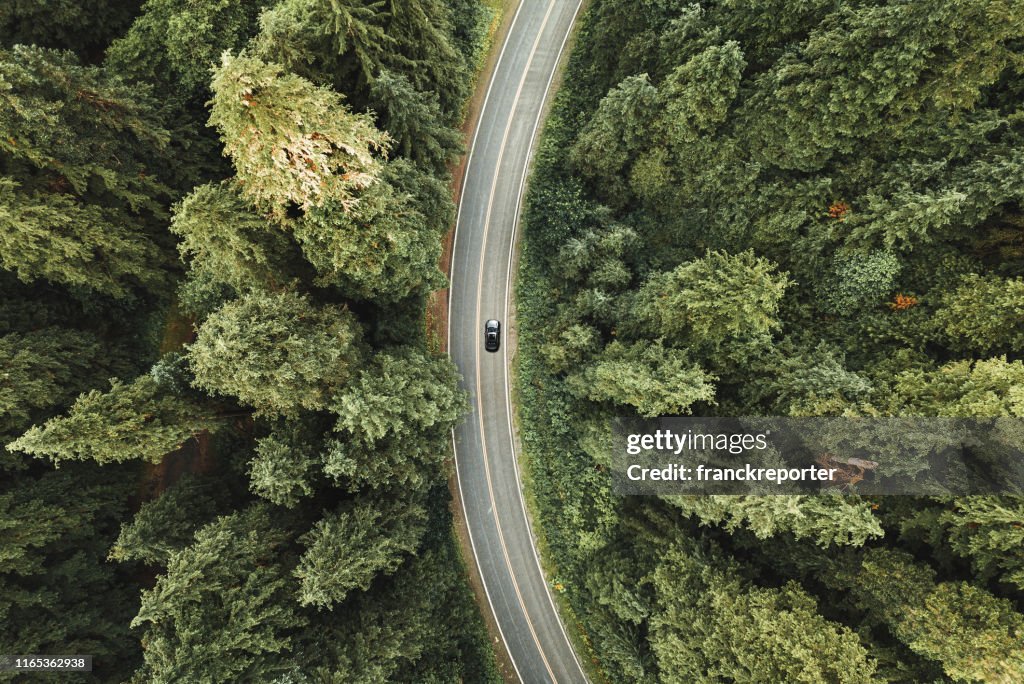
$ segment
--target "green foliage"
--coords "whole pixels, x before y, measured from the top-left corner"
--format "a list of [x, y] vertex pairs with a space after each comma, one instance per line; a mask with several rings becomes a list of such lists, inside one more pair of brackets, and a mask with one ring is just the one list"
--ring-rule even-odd
[[746, 64], [738, 42], [731, 41], [723, 45], [710, 47], [675, 69], [667, 76], [663, 88], [662, 97], [665, 104], [663, 119], [669, 143], [680, 146], [696, 141], [698, 136], [709, 133], [726, 119], [728, 109], [737, 96], [743, 71]]
[[[387, 49], [394, 49], [393, 41], [384, 31], [383, 1], [366, 3], [355, 0], [283, 0], [260, 16], [260, 31], [255, 47], [260, 56], [298, 72], [309, 70], [325, 77], [315, 80], [328, 80], [327, 73], [341, 67], [349, 56], [356, 65], [363, 79], [370, 80], [377, 71]], [[311, 69], [313, 62], [324, 66]]]
[[[849, 370], [843, 354], [822, 343], [812, 350], [802, 350], [798, 353], [781, 353], [766, 361], [779, 371], [774, 377], [765, 378], [763, 382], [748, 388], [747, 394], [758, 397], [766, 395], [775, 398], [770, 407], [772, 415], [797, 416], [815, 416], [842, 415], [853, 407], [869, 398], [874, 389], [873, 383], [865, 375]], [[778, 350], [786, 348], [779, 344]]]
[[958, 287], [945, 298], [935, 317], [935, 322], [946, 338], [950, 347], [959, 350], [966, 350], [983, 354], [988, 353], [1024, 349], [1024, 278], [1006, 279], [992, 276], [983, 277], [970, 273]]
[[[93, 679], [143, 682], [304, 681], [501, 681], [453, 540], [444, 481], [450, 430], [466, 406], [452, 363], [424, 351], [422, 308], [425, 295], [445, 283], [438, 268], [442, 237], [455, 219], [447, 167], [461, 148], [460, 120], [473, 82], [466, 63], [480, 63], [491, 12], [474, 0], [365, 3], [327, 0], [147, 0], [144, 5], [87, 0], [77, 5], [18, 0], [0, 6], [0, 444], [0, 471], [0, 642], [20, 653], [92, 653], [102, 665]], [[105, 391], [96, 387], [109, 377], [138, 378]], [[185, 272], [181, 280], [170, 253], [176, 237]], [[237, 174], [219, 156], [218, 132]], [[28, 41], [79, 52], [15, 46]], [[398, 158], [387, 160], [393, 135]]]
[[366, 488], [379, 489], [400, 485], [413, 490], [421, 490], [429, 486], [431, 479], [449, 456], [450, 434], [439, 427], [419, 434], [414, 443], [391, 434], [375, 442], [343, 437], [327, 441], [322, 455], [324, 473], [340, 484], [351, 490]]
[[47, 327], [22, 334], [15, 332], [0, 337], [0, 368], [4, 369], [0, 377], [0, 435], [12, 435], [29, 423], [37, 413], [65, 403], [75, 395], [75, 388], [81, 384], [79, 378], [89, 370], [92, 358], [99, 354], [100, 342], [88, 332], [55, 327]]
[[110, 551], [109, 559], [119, 561], [137, 560], [145, 563], [167, 566], [171, 557], [192, 543], [195, 531], [215, 517], [218, 507], [214, 483], [202, 478], [186, 475], [165, 490], [156, 498], [143, 504], [130, 522], [122, 524], [120, 533]]
[[1011, 681], [1024, 675], [1024, 617], [1014, 611], [1012, 603], [965, 582], [934, 582], [934, 570], [916, 563], [908, 553], [884, 549], [871, 549], [865, 555], [859, 572], [847, 579], [858, 606], [875, 619], [887, 625], [896, 637], [915, 653], [940, 662], [945, 672], [956, 681]]
[[131, 89], [107, 71], [81, 66], [71, 53], [18, 45], [10, 50], [0, 50], [0, 181], [0, 265], [16, 272], [26, 283], [43, 277], [55, 283], [96, 290], [117, 297], [126, 297], [134, 285], [157, 291], [165, 282], [161, 253], [150, 233], [153, 221], [161, 217], [170, 191], [153, 176], [153, 168], [163, 158], [169, 135], [161, 125], [152, 96], [144, 89]]
[[946, 511], [941, 514], [940, 522], [945, 526], [950, 548], [961, 556], [969, 558], [979, 574], [985, 576], [996, 574], [1004, 581], [1020, 589], [1024, 589], [1024, 501], [1018, 496], [978, 496], [954, 500]]
[[[1020, 35], [1020, 29], [1007, 20], [1015, 13], [1015, 2], [965, 0], [953, 3], [922, 2], [896, 6], [885, 5], [845, 6], [812, 30], [797, 54], [776, 64], [765, 80], [780, 84], [767, 96], [766, 109], [772, 125], [763, 127], [765, 152], [786, 168], [812, 169], [833, 154], [852, 152], [856, 143], [885, 133], [894, 118], [902, 130], [913, 125], [929, 125], [937, 112], [958, 114], [974, 107], [983, 98], [983, 89], [995, 83], [1003, 71], [1014, 63], [1014, 56], [1007, 44]], [[877, 49], [879, 39], [890, 38], [883, 49]]]
[[131, 626], [145, 628], [145, 665], [136, 680], [151, 682], [268, 680], [290, 669], [286, 657], [293, 642], [290, 632], [302, 623], [288, 595], [295, 590], [281, 558], [288, 540], [287, 533], [272, 521], [269, 509], [256, 505], [219, 519], [196, 532], [194, 544], [171, 555], [166, 572], [152, 589], [143, 591], [141, 607]]
[[658, 107], [658, 93], [645, 73], [625, 80], [607, 94], [581, 134], [571, 151], [571, 157], [576, 167], [587, 176], [601, 183], [604, 193], [611, 197], [618, 197], [625, 191], [617, 177], [632, 159], [642, 148]]
[[451, 429], [467, 408], [466, 394], [458, 388], [458, 374], [450, 360], [410, 347], [395, 347], [378, 352], [356, 378], [334, 397], [330, 409], [337, 417], [335, 428], [340, 437], [329, 442], [323, 456], [324, 473], [353, 489], [359, 487], [385, 488], [399, 485], [412, 490], [422, 490], [447, 457]]
[[0, 499], [0, 604], [0, 640], [8, 648], [23, 652], [48, 653], [66, 652], [89, 653], [110, 662], [109, 675], [119, 680], [128, 677], [137, 660], [135, 641], [126, 626], [135, 607], [131, 593], [123, 589], [130, 580], [105, 561], [106, 548], [116, 535], [118, 520], [127, 514], [127, 501], [135, 471], [114, 466], [109, 476], [71, 463], [60, 471], [48, 470], [33, 476], [12, 476], [5, 472]]
[[106, 55], [107, 63], [121, 73], [136, 79], [161, 84], [161, 89], [188, 98], [207, 93], [212, 70], [225, 50], [240, 49], [255, 32], [257, 18], [260, 8], [269, 4], [269, 0], [147, 0], [143, 6], [141, 15], [136, 19], [127, 33], [112, 44]]
[[137, 459], [157, 462], [199, 433], [218, 427], [218, 420], [211, 410], [187, 398], [173, 395], [150, 375], [141, 375], [128, 385], [112, 378], [110, 391], [91, 390], [78, 398], [67, 415], [51, 419], [41, 426], [33, 427], [15, 441], [7, 445], [8, 449], [47, 458], [58, 464], [66, 460], [93, 460], [101, 464]]
[[354, 206], [347, 208], [340, 203], [332, 202], [308, 212], [296, 226], [295, 235], [307, 259], [317, 270], [321, 284], [335, 283], [354, 297], [392, 303], [416, 293], [425, 293], [443, 286], [445, 281], [437, 266], [440, 259], [441, 239], [453, 220], [447, 188], [441, 183], [418, 172], [408, 163], [397, 161], [386, 166], [385, 181], [376, 183], [363, 192]]
[[335, 430], [347, 433], [365, 443], [373, 443], [389, 435], [403, 438], [433, 430], [449, 431], [461, 415], [468, 410], [466, 393], [458, 388], [458, 373], [453, 363], [446, 357], [435, 357], [415, 348], [401, 347], [379, 352], [351, 383], [334, 397], [330, 408], [338, 417]]
[[5, 45], [30, 44], [53, 48], [59, 47], [74, 50], [82, 55], [90, 56], [103, 49], [109, 40], [121, 34], [137, 10], [141, 0], [13, 0], [0, 7], [0, 43]]
[[424, 530], [426, 514], [422, 507], [393, 494], [389, 497], [355, 500], [326, 515], [300, 541], [307, 547], [294, 571], [301, 584], [299, 599], [301, 604], [331, 609], [356, 588], [366, 591], [375, 577], [392, 573], [408, 555], [416, 550]]
[[[625, 499], [610, 494], [607, 420], [616, 413], [746, 416], [894, 416], [1009, 417], [1022, 415], [1020, 254], [1022, 41], [1019, 0], [880, 2], [717, 2], [693, 4], [596, 0], [589, 5], [538, 152], [525, 212], [518, 304], [520, 424], [537, 518], [592, 659], [610, 681], [1015, 681], [1020, 678], [1020, 514], [1017, 497], [902, 497], [898, 502], [815, 496], [755, 496]], [[869, 451], [902, 453], [900, 477], [925, 483], [927, 455], [951, 435], [904, 425], [871, 437]], [[999, 449], [1020, 438], [1014, 427], [999, 426], [987, 439]], [[912, 573], [924, 573], [927, 583], [903, 582]], [[885, 553], [904, 561], [880, 565]]]
[[359, 324], [351, 313], [339, 307], [314, 304], [308, 297], [288, 291], [273, 293], [254, 291], [226, 304], [210, 316], [199, 329], [195, 342], [189, 348], [189, 361], [195, 373], [195, 386], [213, 393], [237, 397], [242, 403], [252, 406], [261, 414], [295, 415], [300, 409], [321, 409], [327, 406], [331, 393], [351, 377], [361, 358]]
[[67, 286], [87, 288], [117, 297], [126, 297], [133, 285], [155, 289], [165, 283], [161, 253], [147, 237], [118, 225], [125, 217], [122, 212], [81, 202], [68, 195], [58, 194], [24, 193], [18, 182], [8, 178], [0, 178], [0, 266], [16, 273], [23, 282], [31, 282], [41, 278]]
[[1011, 361], [998, 357], [988, 360], [952, 362], [936, 369], [909, 369], [897, 375], [893, 382], [892, 410], [901, 413], [958, 417], [977, 417], [1024, 416], [1024, 361]]
[[47, 185], [51, 192], [114, 199], [130, 210], [153, 209], [165, 188], [152, 176], [150, 165], [168, 143], [168, 132], [161, 127], [152, 96], [145, 88], [126, 86], [115, 76], [101, 69], [81, 66], [71, 53], [18, 45], [10, 50], [0, 50], [0, 101], [4, 102], [0, 121], [0, 150], [8, 170], [34, 168], [41, 174], [33, 179], [40, 185]]
[[232, 159], [244, 195], [263, 210], [283, 220], [290, 205], [296, 205], [306, 210], [332, 201], [347, 209], [355, 203], [354, 193], [369, 187], [378, 179], [380, 162], [373, 154], [387, 150], [389, 137], [376, 129], [370, 115], [351, 113], [343, 103], [340, 94], [283, 71], [282, 67], [242, 53], [236, 57], [225, 51], [213, 77], [210, 123], [220, 132], [225, 154]]
[[387, 34], [395, 40], [396, 49], [385, 58], [385, 66], [393, 72], [402, 71], [407, 75], [413, 87], [419, 92], [437, 92], [445, 126], [456, 126], [460, 123], [464, 105], [470, 95], [470, 75], [464, 58], [457, 50], [450, 36], [452, 31], [450, 14], [445, 0], [410, 0], [403, 2], [388, 1], [386, 5], [388, 12]]
[[648, 417], [688, 413], [692, 405], [699, 402], [712, 404], [715, 394], [713, 382], [716, 378], [695, 365], [685, 351], [663, 347], [660, 343], [625, 345], [616, 341], [611, 343], [597, 358], [595, 363], [567, 380], [570, 388], [581, 396], [597, 401], [606, 401], [633, 406], [640, 415]]
[[721, 525], [729, 531], [745, 528], [753, 532], [758, 539], [765, 539], [787, 532], [793, 534], [796, 539], [808, 538], [823, 547], [833, 544], [839, 545], [860, 546], [870, 539], [883, 537], [883, 531], [879, 522], [872, 514], [870, 505], [867, 501], [850, 500], [837, 496], [791, 496], [729, 496], [671, 497], [670, 502], [687, 514], [696, 516], [704, 525]]
[[382, 112], [380, 125], [395, 142], [395, 151], [405, 157], [430, 168], [442, 171], [462, 149], [461, 136], [457, 130], [444, 125], [438, 98], [435, 93], [417, 91], [404, 74], [382, 70], [372, 83], [370, 93], [375, 106]]
[[219, 185], [206, 185], [198, 187], [176, 207], [170, 230], [181, 238], [178, 250], [194, 272], [202, 272], [240, 292], [259, 287], [274, 288], [288, 272], [287, 265], [289, 246], [286, 235], [278, 228], [268, 225], [265, 218], [250, 209], [234, 187], [223, 183]]
[[901, 270], [901, 262], [892, 252], [875, 251], [867, 254], [853, 253], [836, 257], [833, 269], [833, 283], [826, 295], [829, 311], [839, 315], [850, 315], [865, 307], [878, 306], [892, 291], [895, 281]]
[[665, 682], [761, 681], [816, 682], [870, 682], [875, 668], [856, 635], [846, 627], [830, 622], [818, 615], [816, 601], [793, 582], [777, 590], [746, 586], [733, 568], [721, 567], [721, 561], [676, 548], [666, 554], [653, 575], [653, 583], [660, 609], [652, 618], [651, 643]]
[[[370, 592], [354, 592], [340, 609], [322, 613], [332, 617], [344, 615], [346, 619], [333, 622], [311, 645], [310, 653], [326, 653], [331, 682], [438, 681], [501, 681], [494, 672], [482, 671], [473, 667], [473, 649], [455, 627], [475, 619], [473, 607], [456, 591], [458, 556], [450, 541], [445, 539], [405, 561], [391, 577], [381, 577]], [[438, 625], [445, 625], [448, 629], [437, 629]]]
[[257, 440], [254, 458], [249, 462], [250, 488], [254, 493], [276, 504], [291, 508], [296, 506], [302, 498], [310, 496], [313, 492], [312, 474], [310, 470], [314, 463], [314, 445], [307, 435], [313, 427], [300, 423], [284, 426]]
[[636, 314], [641, 324], [655, 336], [664, 337], [673, 344], [683, 345], [687, 343], [717, 347], [731, 338], [741, 338], [761, 335], [779, 327], [776, 312], [788, 282], [785, 274], [776, 274], [774, 264], [747, 251], [734, 255], [711, 251], [700, 259], [682, 264], [671, 272], [654, 275], [645, 282], [637, 295]]

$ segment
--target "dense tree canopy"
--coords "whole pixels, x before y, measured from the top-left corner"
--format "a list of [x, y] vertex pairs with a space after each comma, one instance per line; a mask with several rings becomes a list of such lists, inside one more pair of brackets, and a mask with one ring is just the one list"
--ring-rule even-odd
[[303, 409], [326, 408], [332, 390], [341, 386], [351, 377], [360, 361], [360, 327], [354, 316], [341, 308], [316, 305], [307, 298], [294, 292], [266, 293], [255, 291], [225, 305], [209, 317], [199, 329], [195, 343], [189, 348], [189, 361], [195, 372], [195, 385], [216, 394], [233, 396], [263, 413], [289, 415]]
[[426, 340], [425, 300], [445, 282], [439, 267], [443, 237], [455, 218], [449, 167], [462, 146], [462, 116], [494, 27], [495, 11], [478, 0], [420, 0], [394, 3], [305, 0], [151, 0], [136, 2], [15, 0], [0, 7], [0, 542], [0, 640], [13, 654], [93, 653], [95, 681], [173, 682], [186, 681], [501, 681], [455, 545], [445, 485], [450, 429], [466, 408], [454, 367]]
[[389, 140], [385, 134], [376, 129], [369, 115], [350, 112], [343, 104], [340, 94], [283, 71], [281, 67], [244, 54], [233, 56], [226, 51], [212, 81], [213, 93], [210, 123], [218, 128], [227, 153], [235, 166], [242, 192], [257, 206], [283, 219], [288, 207], [294, 204], [305, 210], [333, 201], [348, 210], [355, 202], [354, 194], [377, 182], [380, 161], [373, 154], [386, 150]]
[[13, 0], [0, 7], [0, 36], [4, 45], [22, 44], [73, 50], [85, 57], [95, 59], [98, 52], [127, 29], [142, 0]]
[[[616, 415], [1005, 417], [1022, 415], [1021, 202], [1021, 69], [1024, 7], [1015, 0], [876, 2], [636, 2], [603, 0], [591, 3], [540, 150], [527, 205], [519, 299], [521, 425], [541, 521], [570, 602], [593, 643], [593, 655], [610, 681], [1014, 681], [1021, 678], [1020, 496], [971, 497], [707, 496], [656, 498], [616, 497], [609, 484], [608, 423]], [[906, 453], [902, 477], [917, 478], [944, 434], [915, 432], [908, 425], [871, 446]], [[992, 440], [1019, 440], [997, 431]]]
[[368, 589], [371, 581], [380, 574], [391, 574], [401, 563], [407, 554], [414, 552], [423, 533], [427, 514], [422, 507], [404, 500], [398, 496], [379, 503], [374, 500], [356, 500], [336, 512], [326, 515], [303, 539], [306, 548], [294, 573], [300, 582], [300, 604], [329, 608], [342, 601], [354, 588]]
[[129, 89], [110, 71], [81, 65], [73, 53], [22, 46], [0, 50], [0, 103], [0, 227], [0, 265], [28, 283], [41, 278], [67, 286], [85, 288], [124, 298], [134, 287], [159, 288], [165, 284], [163, 256], [152, 234], [154, 220], [160, 218], [170, 191], [154, 175], [167, 146], [169, 134], [163, 127], [150, 91]]
[[291, 669], [286, 658], [280, 657], [292, 647], [289, 632], [300, 624], [300, 618], [283, 597], [292, 589], [290, 580], [283, 572], [280, 556], [287, 540], [287, 533], [272, 521], [266, 506], [258, 505], [219, 519], [197, 532], [193, 545], [170, 555], [167, 571], [153, 589], [143, 592], [141, 609], [132, 626], [150, 625], [146, 650], [145, 681], [170, 682], [186, 679], [236, 680], [271, 678]]
[[127, 385], [112, 379], [110, 390], [104, 393], [94, 389], [78, 397], [68, 415], [52, 419], [43, 425], [34, 427], [7, 447], [36, 456], [45, 456], [56, 462], [69, 459], [92, 459], [99, 463], [118, 462], [131, 459], [158, 461], [196, 435], [217, 425], [217, 418], [211, 410], [185, 398], [176, 396], [150, 375], [143, 375]]
[[254, 288], [279, 286], [289, 272], [288, 259], [290, 248], [286, 235], [275, 227], [268, 227], [266, 219], [250, 209], [240, 196], [236, 187], [224, 183], [217, 185], [205, 185], [197, 188], [177, 206], [170, 230], [181, 238], [177, 248], [193, 271], [201, 272], [229, 285], [238, 293]]

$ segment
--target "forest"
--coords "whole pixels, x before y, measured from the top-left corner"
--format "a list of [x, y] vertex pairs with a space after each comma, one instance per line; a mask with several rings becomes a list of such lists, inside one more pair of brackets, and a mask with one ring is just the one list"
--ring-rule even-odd
[[610, 427], [615, 416], [735, 416], [1024, 417], [1024, 4], [1017, 0], [702, 0], [591, 0], [540, 144], [527, 200], [518, 286], [520, 420], [532, 506], [547, 539], [548, 565], [597, 680], [613, 682], [1024, 682], [1024, 496], [790, 496], [616, 497], [610, 489]]
[[[74, 682], [499, 682], [492, 651], [453, 534], [447, 482], [451, 427], [468, 407], [454, 366], [427, 336], [425, 298], [446, 282], [439, 268], [443, 237], [454, 221], [450, 168], [463, 151], [461, 125], [498, 16], [498, 4], [469, 0], [23, 0], [0, 3], [0, 498], [0, 653], [93, 655], [93, 671]], [[37, 680], [70, 681], [58, 673]]]

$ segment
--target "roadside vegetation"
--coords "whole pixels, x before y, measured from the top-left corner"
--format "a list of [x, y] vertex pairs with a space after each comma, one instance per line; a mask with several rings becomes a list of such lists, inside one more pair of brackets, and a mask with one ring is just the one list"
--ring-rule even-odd
[[[373, 3], [319, 0], [155, 0], [133, 3], [96, 1], [6, 3], [0, 12], [0, 444], [0, 645], [10, 654], [93, 654], [92, 682], [264, 682], [497, 681], [496, 665], [454, 541], [446, 480], [450, 428], [467, 407], [453, 363], [427, 350], [425, 297], [446, 282], [438, 267], [443, 237], [453, 220], [449, 167], [462, 151], [460, 127], [495, 11], [476, 0], [409, 0]], [[145, 474], [174, 460], [177, 470], [153, 483]]]
[[1024, 4], [1011, 0], [875, 2], [647, 2], [594, 0], [590, 5], [540, 146], [528, 196], [518, 286], [520, 422], [532, 492], [561, 595], [570, 603], [604, 675], [612, 682], [923, 682], [1016, 682], [1024, 678], [1024, 497], [791, 497], [617, 498], [610, 492], [610, 429], [613, 416], [703, 415], [1024, 417], [1024, 118]]

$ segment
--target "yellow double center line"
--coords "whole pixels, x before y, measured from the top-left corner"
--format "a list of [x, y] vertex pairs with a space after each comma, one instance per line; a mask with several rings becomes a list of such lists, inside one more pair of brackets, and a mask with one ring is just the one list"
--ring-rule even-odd
[[[543, 35], [556, 4], [556, 0], [551, 0], [548, 6], [541, 25], [534, 40], [527, 62], [517, 88], [498, 152], [486, 209], [478, 274], [475, 329], [479, 330], [482, 323], [481, 309], [482, 305], [483, 279], [487, 240], [502, 161], [521, 95]], [[530, 619], [512, 565], [500, 522], [496, 504], [487, 448], [483, 416], [483, 399], [481, 379], [481, 357], [479, 345], [476, 345], [475, 362], [478, 415], [482, 452], [489, 498], [497, 532], [499, 544], [509, 572], [510, 579], [530, 633], [552, 682], [557, 680]]]

